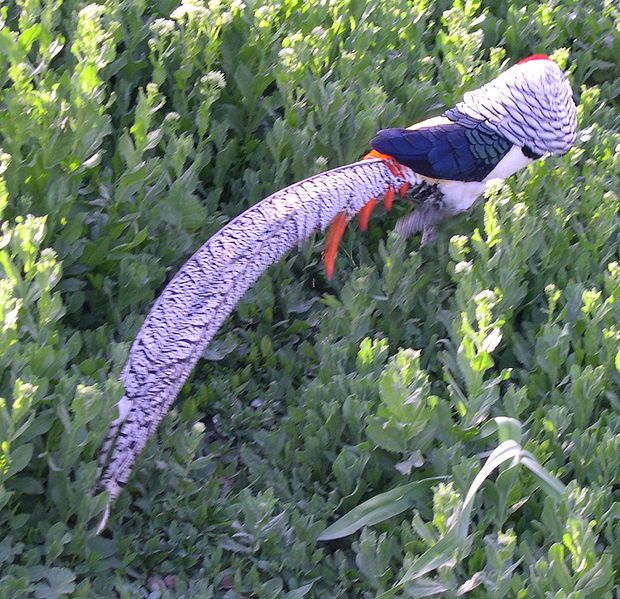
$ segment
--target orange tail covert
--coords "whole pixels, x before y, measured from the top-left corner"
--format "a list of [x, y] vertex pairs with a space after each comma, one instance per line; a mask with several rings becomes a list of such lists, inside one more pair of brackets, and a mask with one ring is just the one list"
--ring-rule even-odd
[[327, 278], [331, 280], [333, 276], [335, 268], [335, 262], [339, 244], [348, 224], [349, 220], [346, 214], [342, 212], [337, 214], [329, 228], [326, 240], [324, 259], [326, 274]]
[[363, 232], [367, 230], [370, 217], [373, 211], [377, 204], [377, 198], [373, 198], [367, 202], [360, 211], [358, 216], [359, 220], [359, 229]]

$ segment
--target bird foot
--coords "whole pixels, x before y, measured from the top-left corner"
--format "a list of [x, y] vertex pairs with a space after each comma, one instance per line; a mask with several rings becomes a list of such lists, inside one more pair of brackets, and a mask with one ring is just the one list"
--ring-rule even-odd
[[423, 230], [421, 242], [421, 246], [424, 246], [435, 240], [437, 236], [437, 230], [435, 225], [426, 225]]

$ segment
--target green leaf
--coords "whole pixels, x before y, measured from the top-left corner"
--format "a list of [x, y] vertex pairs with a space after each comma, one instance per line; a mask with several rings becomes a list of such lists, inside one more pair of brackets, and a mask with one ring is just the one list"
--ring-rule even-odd
[[26, 443], [10, 451], [9, 462], [9, 467], [6, 476], [8, 477], [12, 476], [21, 471], [28, 465], [32, 457], [34, 446], [30, 443]]
[[393, 419], [387, 420], [377, 417], [370, 417], [367, 422], [366, 433], [370, 440], [374, 442], [379, 447], [388, 451], [397, 453], [406, 451], [409, 448], [407, 442], [409, 438], [407, 429]]
[[397, 585], [377, 597], [376, 599], [388, 599], [398, 592], [404, 589], [406, 585], [425, 575], [439, 568], [448, 564], [454, 560], [454, 554], [461, 545], [461, 541], [454, 533], [449, 533], [441, 539], [430, 549], [426, 551], [423, 555], [416, 559], [414, 563]]
[[314, 581], [292, 590], [288, 591], [283, 597], [283, 599], [301, 599], [306, 596], [311, 590], [313, 586], [315, 581]]
[[540, 481], [545, 492], [556, 501], [560, 500], [566, 489], [565, 485], [558, 479], [548, 472], [536, 459], [531, 453], [524, 451], [520, 458], [520, 462], [530, 470]]
[[56, 599], [69, 594], [75, 590], [75, 574], [72, 570], [62, 567], [36, 567], [31, 569], [31, 577], [34, 581], [39, 580], [43, 581], [34, 586], [36, 597], [42, 599]]
[[522, 437], [522, 423], [516, 419], [505, 417], [495, 417], [494, 420], [497, 426], [498, 436], [500, 443], [511, 440], [517, 443], [521, 443]]
[[511, 439], [500, 444], [489, 456], [470, 486], [460, 509], [451, 517], [450, 526], [448, 533], [414, 562], [396, 586], [378, 599], [385, 599], [404, 587], [408, 583], [452, 561], [456, 550], [464, 548], [467, 543], [473, 505], [477, 492], [492, 472], [502, 464], [510, 460], [514, 460], [516, 464], [522, 462], [544, 483], [544, 487], [555, 500], [559, 499], [564, 489], [562, 483], [550, 475], [535, 459], [533, 455], [523, 449], [519, 444]]
[[317, 540], [322, 541], [332, 540], [344, 537], [356, 532], [365, 526], [371, 526], [397, 515], [410, 508], [423, 499], [430, 483], [441, 479], [444, 477], [432, 477], [401, 486], [376, 496], [360, 504], [321, 533]]

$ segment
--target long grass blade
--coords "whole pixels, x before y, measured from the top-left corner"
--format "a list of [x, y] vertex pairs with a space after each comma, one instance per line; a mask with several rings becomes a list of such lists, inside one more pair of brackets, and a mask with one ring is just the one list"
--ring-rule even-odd
[[341, 538], [353, 534], [365, 526], [370, 526], [388, 519], [403, 512], [412, 507], [424, 497], [430, 483], [439, 480], [445, 477], [432, 477], [397, 487], [387, 492], [378, 495], [360, 504], [330, 526], [318, 537], [318, 541], [326, 541]]

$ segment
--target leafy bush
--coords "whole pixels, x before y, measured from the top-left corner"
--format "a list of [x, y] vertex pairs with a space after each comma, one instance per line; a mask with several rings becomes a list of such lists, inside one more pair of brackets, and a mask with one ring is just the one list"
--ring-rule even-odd
[[[618, 593], [620, 432], [620, 312], [618, 98], [620, 90], [618, 12], [613, 2], [567, 0], [542, 2], [410, 1], [226, 0], [65, 2], [15, 0], [0, 7], [0, 339], [0, 597], [330, 597], [372, 597], [391, 590], [405, 597], [611, 597]], [[489, 193], [484, 206], [447, 224], [430, 248], [388, 233], [399, 214], [373, 219], [367, 236], [350, 231], [343, 242], [336, 281], [329, 285], [321, 272], [319, 237], [270, 269], [247, 297], [206, 354], [115, 507], [109, 532], [99, 538], [93, 532], [103, 499], [92, 497], [97, 451], [122, 391], [117, 376], [144, 315], [165, 283], [188, 256], [227, 220], [274, 190], [331, 166], [357, 159], [379, 127], [407, 124], [436, 113], [526, 54], [547, 51], [568, 69], [579, 103], [579, 144], [565, 157], [540, 162]], [[483, 481], [476, 478], [490, 452], [509, 440], [498, 434], [497, 418], [511, 418], [521, 452], [567, 486], [557, 497], [537, 491], [541, 477], [503, 463]], [[403, 506], [394, 491], [387, 503], [396, 517], [376, 519], [345, 540], [316, 541], [329, 523], [402, 485], [414, 485]], [[438, 544], [450, 559], [412, 579], [408, 574]], [[454, 516], [467, 513], [467, 527], [458, 546], [449, 544]]]

